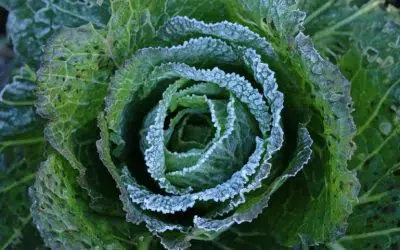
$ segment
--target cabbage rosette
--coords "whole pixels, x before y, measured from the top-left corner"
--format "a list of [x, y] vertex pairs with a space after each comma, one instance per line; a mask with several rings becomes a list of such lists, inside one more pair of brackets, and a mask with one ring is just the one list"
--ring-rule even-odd
[[[358, 184], [355, 174], [347, 170], [346, 163], [353, 151], [352, 138], [355, 130], [352, 118], [349, 84], [336, 67], [321, 57], [313, 47], [311, 40], [300, 31], [304, 14], [290, 5], [290, 0], [267, 3], [241, 1], [211, 2], [208, 9], [200, 3], [170, 1], [142, 4], [125, 1], [111, 1], [112, 15], [106, 30], [89, 25], [74, 29], [66, 29], [52, 39], [46, 48], [39, 74], [37, 111], [49, 121], [44, 132], [51, 146], [31, 190], [33, 218], [47, 245], [52, 248], [80, 249], [85, 248], [123, 249], [133, 247], [150, 247], [156, 237], [166, 249], [184, 249], [190, 247], [192, 241], [213, 241], [225, 232], [243, 223], [254, 223], [258, 230], [270, 235], [282, 246], [294, 246], [301, 243], [316, 244], [340, 236], [346, 230], [346, 220], [356, 199]], [[189, 8], [197, 8], [201, 14], [189, 14]]]

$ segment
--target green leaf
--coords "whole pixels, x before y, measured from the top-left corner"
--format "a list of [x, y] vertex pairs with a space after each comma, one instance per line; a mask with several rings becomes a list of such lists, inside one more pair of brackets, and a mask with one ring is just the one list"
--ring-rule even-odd
[[111, 0], [111, 5], [112, 13], [111, 18], [108, 24], [108, 33], [107, 40], [111, 46], [115, 60], [121, 63], [131, 55], [138, 49], [144, 47], [148, 47], [152, 45], [158, 45], [153, 40], [156, 36], [157, 30], [170, 18], [180, 15], [188, 16], [206, 21], [219, 21], [226, 20], [227, 15], [225, 6], [221, 0], [202, 1], [192, 0]]
[[302, 29], [302, 23], [306, 14], [298, 9], [294, 0], [261, 0], [263, 1], [255, 0], [227, 0], [233, 18], [241, 23], [254, 29], [265, 31], [269, 36], [268, 38], [274, 39], [275, 34], [276, 35], [284, 40], [291, 38]]
[[[10, 138], [37, 130], [40, 125], [38, 118], [35, 113], [34, 106], [34, 96], [33, 92], [35, 88], [35, 83], [36, 74], [27, 66], [15, 70], [11, 83], [6, 84], [0, 91], [0, 140], [4, 140]], [[7, 144], [5, 141], [1, 144]]]
[[52, 35], [57, 33], [63, 27], [77, 27], [90, 22], [99, 27], [105, 27], [109, 17], [108, 0], [103, 5], [99, 6], [96, 0], [85, 0], [81, 1], [63, 0], [50, 1], [48, 0], [41, 1], [31, 0], [1, 0], [0, 5], [5, 7], [9, 11], [10, 11], [7, 24], [7, 31], [17, 54], [25, 62], [35, 69], [39, 66], [40, 58], [44, 47], [47, 41]]
[[207, 36], [217, 37], [231, 43], [253, 48], [255, 50], [261, 55], [267, 57], [274, 57], [275, 53], [270, 43], [256, 33], [252, 32], [251, 30], [244, 26], [228, 22], [224, 22], [209, 24], [185, 17], [176, 17], [168, 20], [158, 31], [158, 36], [162, 39], [169, 42], [184, 42], [188, 37]]
[[37, 112], [45, 118], [51, 119], [45, 129], [46, 138], [57, 151], [69, 162], [71, 166], [79, 171], [79, 182], [82, 187], [87, 190], [92, 200], [92, 207], [100, 212], [116, 213], [120, 210], [116, 190], [103, 185], [112, 179], [101, 164], [96, 151], [95, 143], [99, 135], [96, 123], [98, 112], [101, 111], [111, 74], [115, 65], [106, 53], [102, 34], [91, 25], [87, 25], [76, 29], [67, 29], [54, 37], [44, 53], [42, 60], [42, 66], [38, 72], [38, 90]]
[[341, 60], [340, 64], [342, 71], [346, 73], [351, 80], [352, 88], [352, 94], [355, 105], [355, 120], [359, 129], [355, 139], [358, 148], [350, 164], [352, 168], [356, 169], [362, 185], [359, 202], [350, 220], [347, 235], [329, 246], [334, 247], [338, 246], [350, 249], [395, 249], [399, 247], [400, 237], [400, 212], [399, 208], [400, 194], [399, 176], [400, 164], [399, 152], [400, 138], [400, 114], [399, 106], [400, 80], [399, 63], [400, 52], [399, 47], [400, 19], [396, 14], [378, 9], [359, 20], [354, 26], [355, 31], [352, 36], [354, 44]]
[[[313, 0], [315, 1], [300, 0], [298, 3], [299, 8], [308, 13], [304, 23], [305, 33], [313, 37], [324, 30], [335, 25], [349, 17], [358, 11], [358, 8], [354, 5], [353, 1], [341, 0], [337, 1], [331, 0], [327, 1], [323, 0]], [[319, 52], [331, 58], [337, 59], [338, 55], [342, 54], [348, 49], [349, 43], [348, 39], [351, 34], [351, 28], [352, 30], [351, 22], [347, 22], [339, 28], [334, 30], [330, 35], [316, 39], [312, 39]]]
[[380, 8], [383, 1], [379, 0], [364, 1], [367, 3], [359, 7], [355, 1], [349, 1], [345, 0], [335, 1], [331, 0], [327, 1], [315, 0], [317, 1], [306, 1], [302, 0], [298, 3], [300, 8], [307, 12], [308, 16], [305, 20], [305, 27], [307, 34], [311, 35], [316, 46], [321, 53], [332, 59], [336, 64], [341, 56], [348, 50], [351, 45], [350, 39], [356, 27], [356, 23], [364, 18], [364, 16], [368, 16], [370, 12]]
[[104, 26], [109, 16], [106, 5], [101, 8], [93, 1], [74, 2], [70, 1], [13, 1], [1, 0], [0, 5], [10, 11], [7, 26], [7, 30], [19, 60], [29, 64], [32, 68], [26, 66], [21, 68], [13, 78], [13, 82], [2, 89], [0, 97], [0, 139], [1, 165], [6, 169], [1, 169], [0, 175], [1, 195], [1, 206], [0, 210], [2, 215], [0, 239], [0, 248], [18, 247], [27, 248], [41, 247], [42, 243], [36, 229], [32, 226], [29, 212], [30, 200], [27, 193], [27, 187], [33, 183], [34, 175], [37, 169], [44, 150], [44, 139], [40, 120], [36, 114], [33, 105], [35, 101], [34, 90], [36, 86], [36, 74], [32, 71], [38, 67], [42, 49], [49, 37], [64, 26], [76, 27], [86, 22], [91, 21], [100, 26]]
[[[347, 225], [346, 221], [352, 212], [352, 208], [357, 201], [357, 196], [359, 188], [359, 184], [354, 172], [347, 170], [347, 162], [353, 153], [352, 138], [355, 132], [355, 127], [350, 113], [351, 109], [350, 87], [348, 82], [340, 72], [338, 68], [320, 56], [313, 46], [310, 38], [306, 37], [303, 33], [299, 33], [295, 38], [297, 54], [292, 57], [293, 63], [298, 65], [295, 69], [301, 76], [305, 84], [309, 84], [313, 95], [310, 106], [314, 106], [317, 111], [310, 111], [311, 119], [307, 127], [315, 141], [313, 149], [313, 156], [308, 167], [303, 170], [302, 174], [296, 177], [284, 188], [280, 189], [276, 195], [272, 197], [269, 209], [262, 215], [268, 222], [268, 228], [281, 244], [288, 246], [294, 246], [301, 243], [313, 245], [334, 239], [343, 235]], [[285, 91], [285, 97], [289, 96]], [[281, 204], [285, 204], [283, 209]]]
[[19, 248], [40, 248], [43, 244], [38, 233], [31, 220], [30, 210], [31, 201], [28, 195], [28, 187], [33, 184], [36, 172], [44, 150], [43, 137], [42, 140], [32, 144], [21, 144], [17, 146], [11, 146], [2, 150], [0, 153], [0, 209], [1, 216], [0, 221], [0, 249]]
[[28, 187], [33, 183], [35, 174], [44, 150], [44, 140], [41, 123], [34, 110], [33, 103], [33, 90], [35, 87], [35, 74], [26, 66], [20, 68], [14, 72], [12, 82], [4, 86], [0, 93], [0, 207], [0, 249], [6, 249], [16, 247], [25, 248], [40, 247], [42, 243], [35, 228], [31, 222], [31, 216], [29, 212], [30, 202], [28, 195]]
[[[227, 108], [228, 112], [227, 123], [227, 129], [217, 141], [213, 142], [213, 145], [207, 149], [204, 156], [200, 158], [198, 163], [190, 167], [180, 170], [166, 173], [166, 177], [175, 185], [187, 187], [192, 187], [195, 189], [200, 189], [210, 188], [224, 182], [245, 163], [247, 157], [254, 146], [255, 139], [255, 135], [252, 130], [251, 126], [253, 121], [249, 119], [244, 107], [237, 101], [229, 101]], [[192, 130], [192, 133], [196, 132]], [[233, 158], [231, 152], [233, 152]]]
[[101, 137], [96, 144], [99, 155], [103, 163], [113, 178], [121, 194], [120, 198], [126, 212], [126, 221], [130, 223], [138, 224], [145, 220], [146, 226], [152, 233], [154, 231], [160, 233], [164, 232], [167, 230], [175, 230], [180, 231], [184, 229], [181, 225], [165, 222], [163, 217], [155, 214], [150, 211], [144, 211], [140, 209], [140, 207], [130, 201], [129, 193], [125, 186], [124, 182], [133, 180], [132, 179], [126, 166], [116, 166], [113, 162], [111, 154], [110, 136], [107, 130], [107, 123], [104, 117], [104, 113], [100, 113], [98, 119], [98, 125], [100, 129]]
[[143, 228], [131, 224], [126, 222], [124, 217], [109, 217], [95, 212], [88, 206], [89, 202], [89, 198], [79, 185], [76, 180], [79, 174], [62, 156], [55, 152], [50, 152], [46, 161], [43, 162], [37, 174], [36, 181], [30, 192], [33, 202], [31, 212], [34, 220], [47, 246], [51, 248], [62, 248], [71, 249], [94, 248], [100, 246], [106, 249], [123, 249], [140, 245], [140, 236], [143, 237]]

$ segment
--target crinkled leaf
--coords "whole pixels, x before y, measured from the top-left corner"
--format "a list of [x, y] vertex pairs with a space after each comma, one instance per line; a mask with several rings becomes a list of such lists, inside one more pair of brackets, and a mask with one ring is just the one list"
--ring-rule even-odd
[[154, 44], [153, 40], [159, 27], [168, 19], [178, 15], [185, 15], [201, 19], [207, 21], [220, 21], [225, 20], [227, 15], [225, 5], [219, 0], [204, 1], [190, 0], [123, 0], [111, 0], [112, 15], [108, 27], [109, 32], [107, 38], [108, 42], [112, 44], [113, 56], [115, 60], [121, 63], [130, 55], [138, 49], [144, 47], [148, 47]]
[[[290, 38], [302, 29], [302, 23], [306, 14], [298, 9], [294, 0], [228, 0], [228, 1], [233, 18], [243, 24], [251, 27], [254, 29], [268, 31], [269, 35], [281, 37], [285, 40]], [[273, 39], [275, 37], [269, 37]]]
[[[295, 37], [297, 55], [293, 56], [293, 63], [298, 64], [297, 72], [301, 75], [304, 82], [311, 85], [311, 90], [314, 96], [312, 105], [320, 111], [312, 114], [310, 123], [307, 127], [311, 130], [312, 137], [318, 138], [313, 148], [314, 153], [309, 167], [305, 168], [302, 174], [290, 181], [286, 187], [279, 190], [277, 194], [270, 200], [270, 207], [263, 215], [268, 220], [269, 228], [281, 243], [288, 246], [293, 246], [303, 242], [307, 244], [315, 244], [334, 239], [344, 234], [347, 226], [346, 220], [351, 213], [353, 206], [357, 200], [359, 184], [355, 174], [346, 169], [347, 161], [351, 156], [354, 149], [351, 140], [355, 132], [355, 127], [350, 114], [351, 104], [349, 83], [340, 72], [338, 68], [320, 56], [312, 46], [311, 39], [300, 33]], [[323, 119], [322, 124], [318, 124], [319, 119]], [[322, 117], [320, 118], [318, 112], [322, 112]], [[315, 220], [322, 217], [322, 221]], [[320, 126], [324, 126], [322, 132]], [[283, 209], [281, 204], [285, 204]]]
[[32, 67], [38, 67], [44, 46], [49, 38], [63, 27], [77, 27], [90, 22], [99, 27], [105, 27], [110, 14], [108, 8], [108, 0], [102, 6], [98, 5], [96, 0], [72, 1], [74, 0], [59, 0], [53, 1], [45, 0], [41, 1], [33, 0], [1, 0], [0, 4], [10, 11], [7, 24], [8, 35], [13, 43], [14, 49], [21, 58]]
[[197, 20], [186, 17], [176, 17], [168, 20], [158, 31], [158, 35], [162, 40], [178, 42], [185, 41], [188, 37], [201, 36], [213, 36], [235, 44], [253, 48], [255, 50], [260, 54], [267, 57], [273, 57], [275, 54], [270, 43], [256, 33], [253, 32], [245, 26], [240, 25], [228, 22], [221, 22], [213, 24], [206, 23], [197, 21]]
[[228, 104], [227, 130], [221, 136], [205, 153], [203, 157], [201, 157], [197, 163], [190, 167], [177, 171], [167, 173], [166, 177], [176, 185], [181, 186], [190, 186], [194, 188], [201, 189], [212, 187], [224, 182], [244, 164], [250, 152], [253, 148], [255, 135], [251, 128], [252, 120], [248, 120], [248, 115], [241, 104], [236, 101], [231, 105]]
[[10, 138], [37, 130], [40, 125], [39, 120], [36, 114], [33, 106], [34, 104], [34, 96], [33, 92], [36, 86], [34, 82], [36, 77], [35, 73], [27, 66], [16, 69], [12, 78], [12, 82], [5, 85], [0, 92], [0, 140], [5, 140]]
[[[311, 1], [305, 0], [298, 1], [299, 8], [307, 13], [307, 17], [304, 23], [305, 33], [313, 37], [318, 35], [318, 33], [330, 28], [357, 12], [359, 9], [354, 5], [353, 1], [341, 0], [337, 1], [333, 0], [326, 1], [324, 0], [315, 0]], [[351, 22], [348, 22], [339, 28], [334, 30], [332, 34], [312, 40], [319, 52], [329, 57], [337, 59], [337, 56], [344, 53], [348, 49], [349, 43], [348, 39], [351, 33], [352, 27]]]
[[37, 231], [32, 222], [30, 212], [31, 201], [28, 195], [28, 187], [33, 184], [36, 172], [40, 163], [44, 148], [43, 137], [41, 142], [37, 142], [31, 145], [27, 144], [21, 144], [17, 146], [10, 146], [1, 150], [0, 155], [0, 211], [1, 215], [0, 220], [0, 248], [4, 249], [41, 247], [43, 244]]
[[106, 53], [102, 35], [89, 24], [76, 29], [67, 29], [52, 39], [42, 58], [42, 66], [38, 72], [38, 95], [37, 110], [39, 114], [51, 121], [45, 128], [45, 137], [57, 151], [67, 159], [73, 168], [79, 170], [79, 182], [82, 187], [87, 190], [92, 198], [92, 206], [99, 211], [110, 210], [118, 210], [119, 205], [116, 201], [116, 189], [103, 185], [112, 180], [101, 164], [96, 151], [95, 143], [99, 135], [96, 123], [97, 115], [102, 109], [103, 101], [114, 65]]
[[126, 180], [132, 180], [128, 171], [125, 166], [116, 166], [113, 162], [112, 157], [110, 153], [111, 149], [109, 134], [107, 130], [107, 124], [104, 117], [104, 113], [100, 113], [98, 119], [98, 125], [100, 129], [101, 133], [101, 139], [97, 141], [96, 145], [100, 158], [104, 165], [112, 176], [115, 182], [121, 193], [120, 198], [126, 213], [126, 221], [136, 224], [140, 224], [142, 221], [146, 221], [146, 226], [151, 232], [155, 231], [156, 232], [162, 233], [168, 230], [176, 230], [180, 231], [184, 228], [180, 225], [175, 225], [171, 223], [165, 222], [162, 217], [156, 215], [150, 211], [144, 211], [140, 209], [140, 207], [130, 201], [129, 194], [125, 186]]
[[357, 30], [357, 22], [362, 22], [363, 18], [368, 16], [373, 11], [383, 7], [383, 1], [377, 0], [363, 1], [364, 3], [358, 3], [355, 1], [348, 1], [344, 0], [336, 1], [331, 0], [327, 1], [322, 1], [318, 0], [314, 1], [308, 1], [300, 0], [298, 6], [309, 14], [305, 21], [305, 27], [307, 34], [311, 35], [316, 46], [321, 53], [332, 59], [337, 63], [339, 59], [348, 49], [351, 45], [351, 37], [354, 31]]
[[26, 248], [34, 246], [40, 247], [42, 244], [36, 230], [31, 222], [31, 217], [29, 213], [30, 201], [28, 194], [28, 188], [33, 182], [44, 148], [44, 139], [42, 133], [42, 127], [38, 117], [34, 112], [33, 101], [33, 90], [35, 86], [35, 74], [30, 71], [28, 67], [22, 67], [15, 71], [12, 82], [4, 86], [0, 93], [0, 207], [0, 248], [5, 249], [16, 247]]
[[289, 179], [297, 175], [310, 160], [312, 151], [311, 146], [313, 142], [307, 130], [303, 127], [298, 130], [298, 140], [296, 149], [293, 154], [293, 157], [285, 171], [268, 185], [265, 185], [258, 190], [249, 193], [246, 198], [246, 203], [238, 202], [237, 210], [233, 214], [222, 219], [213, 219], [196, 216], [194, 220], [197, 227], [205, 230], [218, 231], [225, 230], [235, 223], [240, 224], [246, 222], [250, 222], [255, 218], [261, 215], [263, 209], [268, 206], [271, 195], [275, 192]]
[[48, 154], [47, 160], [43, 162], [37, 174], [36, 181], [30, 192], [33, 202], [31, 212], [34, 220], [47, 246], [53, 249], [56, 248], [77, 249], [102, 247], [106, 249], [125, 249], [132, 245], [131, 247], [140, 245], [140, 236], [142, 236], [143, 228], [135, 226], [126, 222], [124, 217], [110, 217], [99, 214], [95, 212], [88, 206], [89, 202], [89, 198], [79, 185], [76, 180], [79, 174], [62, 156], [55, 152]]

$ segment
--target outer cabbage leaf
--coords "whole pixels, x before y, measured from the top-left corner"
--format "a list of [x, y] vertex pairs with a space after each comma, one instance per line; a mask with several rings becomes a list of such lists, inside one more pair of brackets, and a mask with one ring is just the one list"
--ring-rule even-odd
[[156, 35], [156, 32], [163, 23], [170, 18], [179, 15], [184, 15], [196, 18], [206, 21], [219, 21], [226, 20], [227, 15], [225, 6], [221, 0], [202, 1], [192, 0], [156, 0], [152, 1], [146, 0], [111, 0], [112, 15], [108, 24], [108, 31], [107, 40], [110, 45], [109, 48], [112, 52], [113, 57], [116, 62], [122, 63], [140, 47], [159, 46], [160, 41], [153, 41]]
[[0, 210], [1, 216], [0, 221], [0, 247], [4, 249], [12, 247], [24, 247], [39, 246], [42, 244], [37, 232], [31, 223], [31, 217], [29, 213], [30, 200], [27, 193], [28, 186], [32, 184], [34, 179], [35, 173], [40, 162], [44, 145], [44, 139], [42, 133], [42, 127], [33, 107], [33, 90], [35, 87], [35, 74], [27, 67], [21, 67], [19, 70], [15, 71], [12, 82], [4, 86], [0, 94], [0, 205]]
[[0, 139], [3, 140], [10, 137], [21, 136], [24, 134], [37, 130], [40, 125], [40, 123], [34, 109], [34, 97], [35, 81], [36, 75], [27, 65], [16, 70], [13, 75], [12, 81], [3, 87], [0, 92]]
[[400, 20], [396, 13], [387, 12], [377, 9], [368, 16], [361, 18], [354, 26], [355, 31], [353, 35], [354, 45], [341, 59], [340, 66], [343, 72], [352, 80], [352, 94], [355, 105], [355, 120], [359, 128], [358, 132], [355, 138], [358, 148], [351, 162], [351, 167], [357, 170], [362, 186], [359, 202], [351, 219], [348, 234], [329, 246], [342, 247], [350, 249], [395, 249], [399, 247], [400, 237], [399, 217], [400, 213], [399, 206], [400, 193], [399, 178], [400, 161], [399, 156], [400, 134], [399, 111], [400, 81], [399, 63], [400, 53], [399, 46]]
[[27, 1], [1, 0], [0, 5], [10, 11], [7, 27], [8, 34], [13, 44], [18, 60], [31, 65], [24, 67], [16, 73], [11, 84], [6, 85], [1, 91], [0, 116], [0, 144], [2, 169], [1, 178], [2, 201], [1, 214], [3, 215], [0, 241], [2, 249], [13, 245], [17, 246], [17, 242], [22, 239], [20, 246], [32, 246], [43, 243], [31, 239], [37, 238], [37, 231], [30, 226], [31, 216], [28, 216], [28, 207], [30, 203], [27, 194], [27, 187], [31, 184], [41, 156], [44, 150], [43, 143], [42, 126], [33, 106], [35, 99], [34, 94], [36, 75], [33, 71], [38, 67], [42, 49], [48, 38], [64, 26], [76, 27], [90, 21], [99, 26], [105, 26], [109, 15], [107, 2], [101, 7], [94, 1]]
[[32, 217], [29, 211], [31, 205], [31, 201], [28, 195], [28, 187], [33, 184], [37, 169], [42, 159], [42, 155], [44, 148], [43, 138], [41, 138], [41, 142], [21, 144], [17, 146], [10, 146], [0, 152], [0, 203], [1, 201], [0, 210], [1, 214], [0, 223], [0, 247], [3, 249], [15, 249], [20, 248], [43, 247], [42, 241], [35, 226], [32, 223]]
[[40, 57], [47, 40], [49, 38], [63, 27], [76, 27], [90, 22], [99, 27], [105, 27], [110, 15], [108, 9], [109, 5], [107, 0], [100, 7], [96, 0], [86, 0], [82, 1], [66, 0], [48, 1], [50, 0], [1, 0], [0, 5], [10, 11], [7, 24], [7, 32], [12, 42], [16, 53], [22, 60], [35, 69], [39, 66]]
[[286, 40], [291, 38], [302, 29], [302, 23], [305, 17], [305, 13], [298, 9], [294, 0], [280, 0], [276, 1], [270, 0], [251, 0], [247, 1], [243, 0], [228, 0], [233, 20], [234, 19], [245, 25], [247, 25], [254, 29], [265, 31], [268, 38], [275, 40], [277, 37], [281, 37], [286, 43]]
[[38, 73], [39, 86], [38, 91], [37, 112], [44, 117], [52, 121], [45, 128], [45, 137], [57, 151], [68, 160], [71, 166], [79, 171], [79, 177], [78, 181], [82, 187], [87, 190], [92, 200], [91, 206], [99, 212], [110, 211], [117, 213], [120, 208], [115, 192], [116, 190], [102, 184], [112, 181], [100, 162], [96, 152], [95, 144], [98, 134], [96, 123], [97, 113], [101, 111], [104, 98], [106, 94], [108, 81], [115, 66], [105, 50], [104, 36], [91, 25], [87, 25], [76, 29], [66, 29], [58, 35], [54, 37], [44, 53], [42, 60], [43, 64]]
[[378, 0], [362, 1], [348, 1], [344, 0], [336, 1], [331, 0], [329, 1], [306, 1], [300, 0], [298, 4], [300, 8], [308, 13], [308, 16], [305, 20], [305, 27], [307, 34], [311, 35], [315, 44], [319, 51], [337, 63], [341, 56], [348, 50], [351, 45], [351, 37], [356, 26], [355, 24], [371, 13], [375, 9], [383, 8], [383, 1]]
[[[281, 189], [271, 201], [269, 209], [262, 215], [269, 225], [270, 229], [282, 244], [292, 246], [300, 243], [309, 244], [316, 244], [331, 240], [344, 234], [347, 226], [346, 219], [352, 212], [352, 208], [356, 201], [359, 188], [359, 184], [355, 174], [346, 169], [346, 159], [350, 159], [353, 149], [351, 138], [355, 131], [354, 125], [349, 113], [351, 102], [348, 82], [340, 73], [337, 67], [331, 64], [321, 57], [312, 47], [311, 40], [300, 33], [296, 38], [298, 54], [292, 60], [299, 63], [302, 68], [298, 69], [306, 84], [312, 84], [312, 91], [316, 97], [314, 105], [319, 110], [325, 111], [324, 117], [318, 118], [318, 114], [312, 113], [310, 124], [311, 135], [322, 140], [317, 140], [313, 148], [314, 153], [309, 168], [305, 168], [299, 177], [294, 178], [285, 189]], [[323, 119], [323, 131], [317, 119]], [[323, 218], [323, 222], [316, 221], [316, 214], [318, 218]], [[320, 150], [327, 146], [329, 151]], [[339, 136], [333, 136], [332, 131], [336, 134]], [[285, 204], [283, 210], [281, 204]]]
[[[329, 1], [315, 0], [311, 1], [307, 0], [300, 0], [298, 3], [299, 8], [307, 13], [307, 17], [304, 22], [305, 32], [312, 37], [315, 45], [319, 52], [333, 59], [337, 60], [337, 55], [343, 54], [349, 48], [349, 37], [351, 34], [352, 27], [351, 22], [343, 21], [355, 14], [359, 9], [354, 5], [353, 1], [342, 0], [338, 1], [331, 0]], [[333, 30], [333, 32], [328, 35], [322, 36], [318, 35], [318, 33], [330, 27], [333, 27], [341, 22], [343, 23], [340, 27]], [[320, 36], [316, 38], [313, 36]]]
[[[397, 172], [399, 168], [399, 160], [397, 156], [399, 151], [398, 110], [399, 82], [398, 62], [399, 52], [399, 24], [398, 11], [389, 5], [378, 5], [379, 1], [360, 1], [366, 4], [359, 8], [355, 7], [349, 8], [345, 1], [337, 5], [330, 1], [326, 2], [315, 2], [313, 6], [306, 1], [302, 5], [316, 18], [307, 23], [306, 30], [315, 30], [317, 40], [315, 41], [321, 47], [328, 48], [326, 55], [339, 62], [341, 70], [351, 80], [352, 88], [352, 96], [355, 103], [355, 110], [354, 114], [359, 130], [355, 138], [358, 148], [350, 164], [351, 168], [357, 169], [362, 186], [359, 204], [350, 220], [348, 234], [334, 243], [327, 245], [332, 248], [367, 249], [394, 249], [399, 247], [398, 203], [399, 191]], [[327, 33], [323, 20], [329, 20], [333, 23], [341, 23]], [[342, 45], [340, 49], [336, 49], [334, 43]], [[334, 42], [326, 44], [324, 40]], [[313, 15], [314, 10], [317, 14]]]
[[[87, 194], [82, 190], [76, 181], [79, 173], [64, 159], [57, 152], [50, 152], [46, 161], [42, 163], [37, 175], [35, 184], [31, 189], [31, 196], [33, 200], [33, 204], [31, 210], [35, 223], [39, 229], [47, 246], [51, 248], [79, 249], [86, 248], [95, 248], [100, 246], [105, 249], [125, 249], [132, 246], [148, 248], [152, 239], [144, 239], [143, 229], [127, 223], [123, 217], [110, 217], [94, 212], [88, 205], [89, 203]], [[42, 216], [41, 213], [45, 213], [49, 216]], [[134, 237], [136, 233], [138, 237]]]

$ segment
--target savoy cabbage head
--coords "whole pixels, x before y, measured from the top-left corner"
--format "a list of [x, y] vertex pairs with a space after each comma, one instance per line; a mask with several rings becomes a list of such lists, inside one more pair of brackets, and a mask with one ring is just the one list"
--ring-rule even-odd
[[[358, 61], [365, 56], [363, 51], [373, 48], [381, 56], [378, 45], [364, 45], [370, 34], [360, 33], [347, 37], [368, 22], [367, 18], [357, 26], [351, 23], [360, 16], [370, 14], [377, 32], [383, 24], [389, 31], [388, 41], [399, 47], [400, 36], [392, 40], [399, 28], [398, 19], [380, 23], [374, 21], [386, 18], [377, 1], [372, 1], [360, 8], [345, 1], [338, 2], [279, 0], [223, 0], [201, 1], [194, 0], [20, 1], [2, 0], [2, 4], [11, 10], [8, 28], [17, 53], [25, 65], [17, 72], [13, 82], [3, 89], [0, 123], [4, 164], [14, 163], [21, 169], [33, 168], [42, 160], [37, 172], [33, 170], [23, 183], [36, 178], [28, 193], [32, 204], [22, 223], [23, 227], [32, 219], [46, 246], [55, 249], [219, 249], [281, 249], [314, 246], [337, 248], [346, 246], [346, 233], [352, 213], [359, 205], [375, 201], [372, 194], [386, 177], [395, 175], [399, 163], [389, 163], [377, 181], [366, 181], [361, 173], [362, 192], [357, 174], [385, 145], [372, 154], [361, 138], [374, 120], [363, 121], [368, 111], [376, 117], [398, 85], [398, 70], [391, 68], [398, 60], [399, 52], [376, 73], [374, 66]], [[384, 98], [375, 110], [358, 91], [366, 91], [363, 82], [386, 79], [389, 88], [383, 87]], [[397, 144], [400, 127], [398, 118], [379, 125], [386, 134], [383, 141]], [[390, 248], [400, 238], [391, 236], [400, 232], [396, 226], [382, 235], [390, 239]], [[398, 196], [398, 182], [391, 180], [390, 192]], [[343, 10], [333, 16], [329, 9], [335, 6]]]

